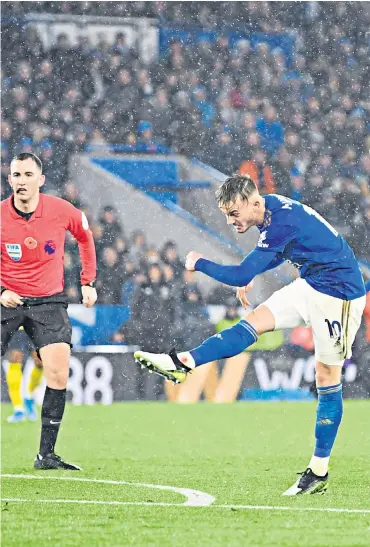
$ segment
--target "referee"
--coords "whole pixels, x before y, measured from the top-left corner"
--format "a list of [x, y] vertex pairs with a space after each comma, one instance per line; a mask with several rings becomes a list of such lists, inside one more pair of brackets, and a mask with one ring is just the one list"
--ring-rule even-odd
[[40, 188], [45, 182], [40, 159], [32, 153], [21, 153], [12, 159], [8, 179], [13, 191], [12, 195], [1, 203], [2, 226], [1, 231], [1, 352], [3, 356], [13, 334], [22, 326], [33, 342], [43, 364], [47, 385], [42, 407], [42, 421], [40, 447], [33, 466], [38, 469], [56, 469], [81, 470], [78, 466], [66, 462], [54, 453], [55, 446], [65, 407], [72, 331], [67, 312], [67, 302], [64, 293], [64, 248], [66, 232], [70, 231], [77, 241], [82, 265], [81, 278], [83, 304], [87, 307], [92, 307], [98, 298], [94, 284], [96, 277], [96, 257], [94, 241], [85, 215], [66, 200], [40, 193]]

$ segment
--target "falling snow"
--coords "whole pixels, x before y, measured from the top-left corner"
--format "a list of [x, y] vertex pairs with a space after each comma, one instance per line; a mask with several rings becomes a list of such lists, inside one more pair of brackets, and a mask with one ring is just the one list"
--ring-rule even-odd
[[[121, 304], [131, 301], [133, 319], [113, 334], [109, 342], [135, 344], [143, 341], [154, 351], [166, 351], [172, 344], [194, 346], [215, 332], [204, 305], [227, 303], [226, 318], [233, 322], [237, 313], [233, 293], [217, 285], [207, 296], [200, 288], [194, 273], [185, 271], [175, 240], [158, 247], [147, 232], [127, 232], [123, 213], [117, 204], [105, 205], [95, 219], [89, 216], [88, 197], [69, 176], [68, 163], [72, 155], [97, 145], [122, 145], [125, 151], [152, 154], [170, 152], [196, 158], [224, 173], [239, 171], [253, 175], [262, 192], [281, 194], [308, 203], [332, 223], [364, 262], [369, 260], [370, 219], [370, 3], [359, 2], [2, 2], [2, 200], [10, 194], [7, 179], [9, 159], [16, 153], [28, 151], [38, 153], [44, 165], [48, 193], [65, 198], [87, 213], [97, 248], [99, 271], [97, 283], [100, 304]], [[67, 32], [56, 33], [54, 42], [49, 44], [36, 24], [37, 16], [27, 23], [27, 16], [48, 14], [104, 17], [104, 28], [93, 41], [84, 24], [74, 40]], [[149, 18], [164, 36], [158, 56], [146, 56], [138, 40], [128, 43], [126, 34], [114, 26], [115, 17]], [[65, 265], [66, 290], [71, 304], [80, 302], [78, 247], [71, 237], [66, 242]], [[363, 328], [361, 339], [370, 341], [369, 326]]]

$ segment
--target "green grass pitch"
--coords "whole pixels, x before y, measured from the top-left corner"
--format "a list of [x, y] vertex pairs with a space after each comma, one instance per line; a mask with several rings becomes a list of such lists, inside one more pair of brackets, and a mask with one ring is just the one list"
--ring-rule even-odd
[[[280, 496], [296, 479], [295, 472], [305, 469], [312, 451], [315, 403], [255, 403], [179, 405], [167, 403], [132, 403], [98, 406], [67, 407], [56, 451], [66, 459], [81, 465], [85, 471], [80, 473], [35, 471], [32, 465], [38, 446], [40, 423], [7, 424], [3, 422], [10, 411], [9, 405], [2, 405], [2, 474], [33, 475], [43, 479], [2, 477], [2, 547], [53, 546], [101, 547], [106, 546], [172, 546], [329, 547], [370, 546], [370, 401], [347, 401], [342, 425], [332, 458], [329, 490], [326, 495], [289, 498]], [[134, 485], [146, 483], [198, 490], [216, 497], [213, 506], [203, 507], [184, 506], [185, 497], [177, 492]], [[49, 476], [125, 481], [131, 484], [109, 484], [85, 481], [49, 480]], [[360, 512], [328, 512], [327, 508], [356, 509]], [[70, 500], [76, 503], [52, 503], [36, 500]], [[321, 509], [325, 511], [309, 511], [302, 508]], [[4, 498], [30, 501], [4, 501]], [[248, 509], [237, 506], [254, 506]]]

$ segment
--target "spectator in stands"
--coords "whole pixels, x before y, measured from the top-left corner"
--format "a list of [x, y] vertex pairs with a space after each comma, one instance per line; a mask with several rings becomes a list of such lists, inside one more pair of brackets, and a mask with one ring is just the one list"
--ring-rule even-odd
[[103, 208], [102, 214], [99, 220], [102, 226], [103, 232], [101, 240], [104, 246], [114, 246], [117, 239], [123, 236], [123, 229], [119, 220], [118, 219], [117, 210], [112, 205], [108, 205]]
[[243, 162], [242, 163], [239, 169], [239, 173], [245, 175], [249, 175], [258, 187], [261, 193], [275, 193], [276, 188], [272, 171], [266, 161], [266, 156], [263, 151], [258, 150], [252, 153], [251, 159]]
[[302, 201], [313, 208], [321, 214], [326, 217], [327, 207], [332, 205], [330, 201], [330, 187], [328, 188], [325, 184], [324, 178], [320, 171], [316, 168], [306, 171], [305, 178], [305, 182], [302, 194]]
[[46, 182], [48, 189], [48, 193], [52, 193], [54, 195], [59, 195], [62, 188], [65, 182], [66, 182], [61, 171], [58, 166], [55, 159], [54, 151], [52, 142], [48, 139], [44, 139], [40, 144], [39, 148], [40, 148], [39, 156], [43, 164], [43, 173], [46, 178]]
[[367, 251], [370, 243], [370, 199], [367, 198], [361, 211], [354, 217], [349, 236], [350, 243], [356, 254], [360, 258], [368, 262], [369, 259]]
[[103, 234], [103, 226], [99, 223], [93, 223], [90, 227], [91, 230], [94, 238], [96, 251], [97, 259], [98, 264], [100, 264], [104, 247]]
[[100, 266], [96, 285], [99, 293], [99, 304], [120, 304], [122, 299], [122, 293], [123, 277], [122, 270], [120, 266], [118, 253], [114, 247], [105, 247], [102, 254], [102, 262]]
[[175, 323], [176, 329], [174, 333], [175, 345], [179, 347], [195, 347], [200, 344], [202, 340], [202, 336], [212, 336], [215, 332], [213, 324], [210, 321], [199, 292], [191, 285], [187, 285], [184, 289], [181, 310], [181, 318]]
[[[361, 192], [364, 197], [368, 197], [370, 194], [370, 152], [368, 152], [361, 157], [360, 162], [359, 172], [357, 177], [357, 181], [361, 189]], [[370, 144], [370, 139], [368, 138], [369, 146]], [[368, 149], [370, 150], [370, 145]]]
[[140, 117], [144, 120], [145, 115], [149, 113], [149, 120], [153, 125], [154, 133], [162, 140], [167, 140], [169, 135], [169, 130], [172, 120], [171, 106], [169, 102], [168, 93], [167, 89], [163, 87], [159, 87], [152, 98], [150, 100], [147, 105], [147, 112], [140, 110]]
[[198, 284], [196, 280], [196, 276], [195, 272], [184, 269], [182, 279], [183, 279], [182, 298], [183, 301], [186, 302], [189, 300], [188, 293], [193, 293], [197, 295], [197, 302], [203, 304], [204, 302], [202, 294]]
[[151, 122], [145, 121], [140, 121], [137, 131], [137, 136], [138, 136], [136, 148], [137, 152], [148, 153], [157, 153], [160, 146], [160, 144], [153, 136], [153, 127]]
[[184, 265], [180, 259], [178, 255], [177, 244], [173, 241], [167, 241], [162, 248], [161, 255], [163, 263], [169, 265], [173, 268], [174, 272], [175, 279], [178, 279], [182, 277], [184, 269]]
[[214, 167], [223, 173], [232, 173], [240, 163], [240, 157], [234, 143], [230, 129], [230, 128], [224, 126], [217, 135], [213, 146], [211, 146], [209, 154], [209, 160]]
[[149, 246], [145, 254], [145, 261], [150, 265], [155, 264], [160, 265], [161, 263], [161, 259], [159, 251], [156, 247], [152, 246]]
[[207, 95], [205, 87], [200, 86], [194, 90], [193, 95], [193, 99], [194, 105], [199, 111], [204, 128], [209, 129], [212, 127], [216, 115], [216, 111], [214, 107], [207, 99]]
[[154, 91], [153, 85], [148, 71], [144, 69], [139, 71], [137, 75], [137, 79], [139, 96], [140, 101], [142, 102], [153, 95]]
[[57, 36], [56, 44], [49, 50], [49, 58], [54, 68], [53, 73], [55, 78], [57, 78], [60, 83], [67, 84], [74, 80], [75, 76], [75, 65], [76, 57], [68, 36], [68, 34], [62, 33]]
[[121, 32], [116, 33], [114, 44], [111, 49], [114, 54], [119, 55], [121, 60], [121, 64], [125, 66], [129, 66], [136, 57], [136, 53], [134, 49], [128, 46], [125, 34]]
[[13, 147], [12, 132], [12, 128], [9, 122], [3, 119], [1, 123], [1, 151], [2, 161], [8, 164], [11, 159], [11, 151]]
[[60, 87], [62, 84], [53, 72], [54, 68], [52, 62], [48, 59], [44, 59], [41, 63], [36, 72], [35, 77], [35, 94], [40, 104], [41, 103], [46, 100], [52, 102], [50, 103], [55, 103], [60, 100], [61, 96], [61, 91]]
[[116, 77], [107, 91], [105, 98], [105, 105], [107, 105], [114, 109], [115, 115], [130, 112], [138, 108], [139, 100], [139, 96], [137, 87], [135, 82], [133, 81], [131, 72], [127, 69], [121, 68], [118, 72]]
[[131, 240], [130, 249], [128, 255], [128, 260], [132, 262], [137, 269], [145, 261], [145, 257], [147, 250], [147, 244], [144, 232], [137, 230], [132, 233]]
[[[99, 122], [99, 129], [105, 141], [112, 143], [117, 142], [117, 137], [119, 141], [122, 139], [122, 126], [120, 125], [118, 117], [113, 108], [106, 105], [103, 105], [100, 111]], [[125, 133], [125, 129], [124, 129], [123, 133]]]
[[34, 146], [35, 144], [32, 138], [28, 137], [25, 137], [19, 142], [18, 147], [22, 152], [26, 152], [30, 153], [34, 150]]
[[110, 47], [105, 33], [101, 32], [102, 33], [98, 33], [96, 46], [91, 49], [90, 53], [90, 57], [92, 61], [98, 60], [102, 61], [106, 61]]
[[277, 118], [277, 110], [273, 107], [266, 108], [264, 116], [258, 119], [256, 123], [256, 128], [261, 137], [261, 144], [264, 151], [271, 157], [275, 155], [284, 143], [284, 128]]
[[291, 194], [291, 173], [293, 166], [293, 158], [291, 154], [283, 146], [275, 157], [270, 162], [273, 177], [276, 187], [276, 192], [283, 195], [290, 196]]
[[79, 191], [74, 183], [70, 182], [67, 182], [64, 187], [64, 190], [61, 197], [66, 200], [68, 201], [77, 208], [79, 209], [83, 209], [84, 207], [79, 194]]
[[171, 300], [169, 288], [163, 280], [162, 273], [160, 266], [156, 264], [152, 264], [149, 268], [148, 273], [148, 282], [138, 286], [137, 290], [132, 301], [132, 310], [130, 322], [122, 329], [126, 343], [135, 344], [144, 342], [149, 349], [153, 344], [157, 351], [161, 352], [168, 348], [175, 316], [174, 302]]
[[[170, 296], [177, 305], [182, 298], [182, 289], [183, 287], [181, 278], [176, 278], [175, 275], [174, 268], [169, 264], [162, 264], [162, 268], [163, 276], [164, 280], [169, 288]], [[175, 309], [177, 313], [180, 306], [176, 305]]]
[[81, 303], [81, 285], [79, 275], [79, 270], [76, 264], [73, 259], [73, 257], [67, 250], [64, 255], [64, 271], [65, 291], [67, 295], [69, 303]]

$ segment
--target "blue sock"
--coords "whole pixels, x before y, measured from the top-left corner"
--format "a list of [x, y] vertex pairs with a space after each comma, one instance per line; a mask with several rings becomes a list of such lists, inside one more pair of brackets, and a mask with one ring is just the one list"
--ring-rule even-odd
[[258, 334], [252, 325], [245, 320], [241, 320], [231, 328], [225, 330], [209, 338], [196, 348], [190, 351], [190, 353], [194, 359], [196, 366], [198, 366], [213, 361], [234, 356], [239, 354], [258, 339]]
[[314, 455], [322, 458], [329, 457], [333, 446], [342, 417], [343, 413], [342, 384], [325, 387], [318, 387], [318, 403], [315, 433], [316, 441]]

